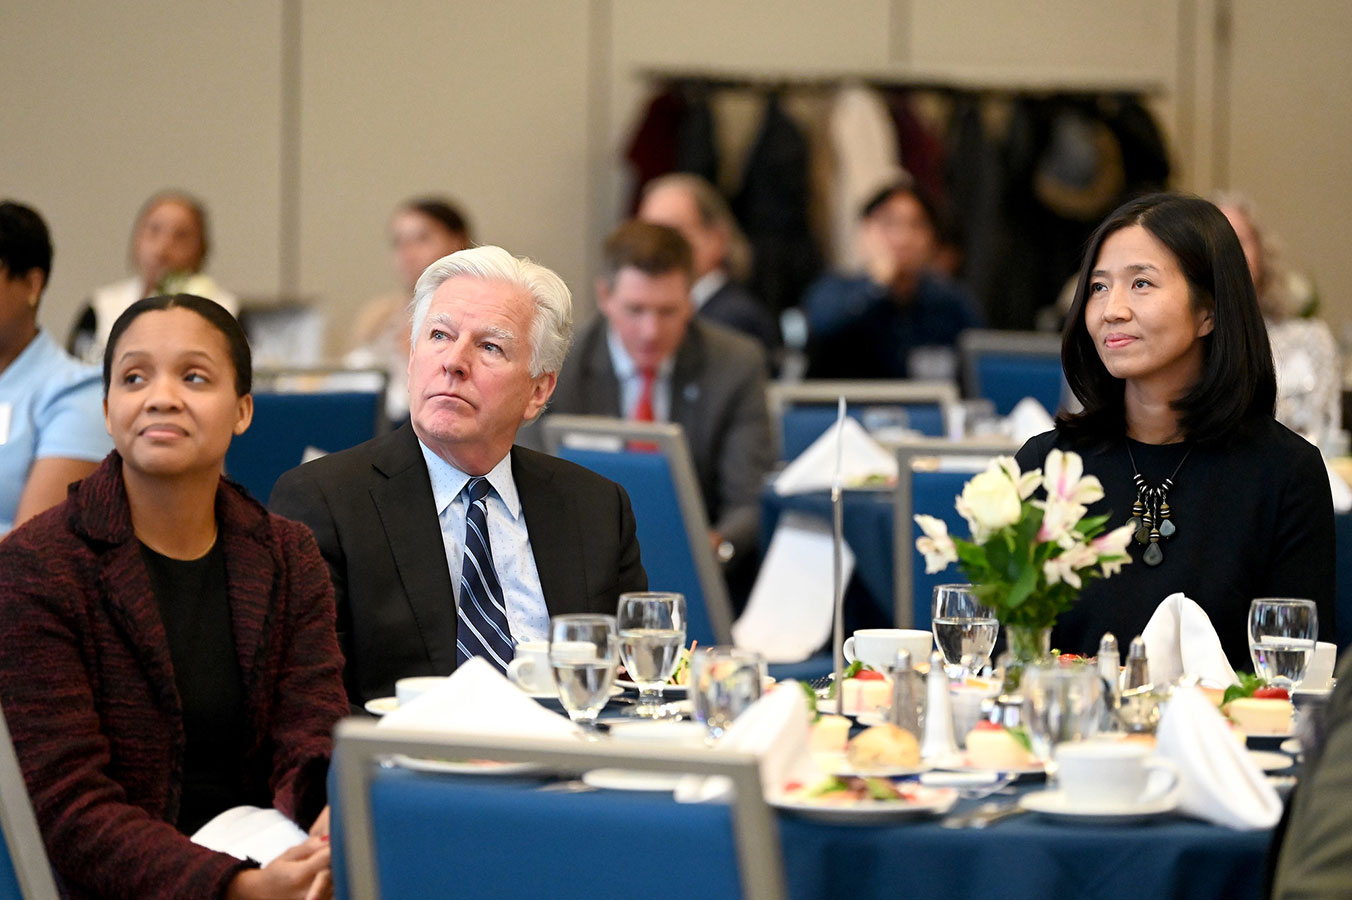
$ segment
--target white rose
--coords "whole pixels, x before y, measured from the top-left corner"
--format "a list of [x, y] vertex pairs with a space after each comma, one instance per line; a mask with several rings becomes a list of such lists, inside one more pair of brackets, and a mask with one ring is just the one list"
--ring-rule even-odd
[[943, 521], [931, 516], [917, 515], [913, 518], [925, 534], [916, 540], [916, 548], [924, 555], [927, 574], [935, 574], [957, 560], [956, 548], [947, 531], [947, 526]]
[[1004, 471], [997, 467], [993, 467], [973, 477], [965, 486], [955, 506], [971, 526], [974, 540], [984, 540], [978, 534], [984, 535], [1017, 522], [1021, 515], [1021, 504], [1017, 486]]

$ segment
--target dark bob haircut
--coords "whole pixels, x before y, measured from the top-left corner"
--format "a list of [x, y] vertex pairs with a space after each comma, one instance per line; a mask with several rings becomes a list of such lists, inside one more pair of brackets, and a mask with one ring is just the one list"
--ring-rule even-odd
[[1069, 437], [1108, 441], [1125, 435], [1124, 381], [1108, 374], [1084, 320], [1092, 273], [1105, 240], [1117, 230], [1140, 225], [1173, 254], [1187, 282], [1192, 305], [1212, 312], [1214, 330], [1203, 338], [1203, 370], [1196, 385], [1171, 405], [1179, 413], [1181, 430], [1187, 439], [1205, 442], [1221, 439], [1250, 417], [1274, 415], [1276, 382], [1270, 345], [1242, 248], [1229, 222], [1215, 205], [1196, 196], [1157, 192], [1128, 202], [1111, 214], [1091, 236], [1080, 271], [1062, 346], [1062, 364], [1070, 387], [1083, 406], [1083, 413], [1058, 416], [1057, 429]]
[[427, 196], [408, 201], [400, 208], [417, 212], [439, 223], [449, 232], [462, 238], [468, 244], [471, 240], [471, 232], [468, 220], [457, 206], [445, 198], [433, 196]]
[[113, 359], [119, 340], [134, 320], [144, 313], [179, 308], [191, 311], [199, 315], [225, 337], [231, 362], [235, 371], [234, 385], [237, 395], [242, 397], [252, 392], [252, 368], [251, 351], [246, 335], [237, 320], [226, 310], [214, 301], [196, 295], [179, 293], [145, 298], [137, 301], [121, 314], [113, 324], [105, 349], [103, 363], [103, 390], [106, 399], [110, 385]]
[[34, 269], [42, 271], [44, 288], [50, 278], [53, 250], [48, 228], [41, 216], [30, 207], [10, 200], [0, 201], [0, 263], [5, 266], [10, 280], [23, 277]]
[[945, 226], [949, 218], [946, 210], [942, 208], [931, 194], [912, 179], [902, 178], [888, 184], [869, 196], [859, 210], [859, 220], [867, 219], [877, 212], [879, 208], [895, 196], [900, 195], [910, 196], [918, 202], [922, 209], [930, 227], [937, 235], [942, 231], [948, 230]]

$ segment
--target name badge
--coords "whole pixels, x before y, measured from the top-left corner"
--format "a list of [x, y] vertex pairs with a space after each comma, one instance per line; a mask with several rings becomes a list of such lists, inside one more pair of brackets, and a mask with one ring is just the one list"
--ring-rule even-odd
[[8, 403], [0, 403], [0, 445], [6, 444], [10, 433], [12, 416], [12, 404]]

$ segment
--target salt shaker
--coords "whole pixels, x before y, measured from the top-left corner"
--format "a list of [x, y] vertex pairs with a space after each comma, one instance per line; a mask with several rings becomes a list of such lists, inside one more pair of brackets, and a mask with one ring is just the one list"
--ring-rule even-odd
[[1110, 631], [1102, 635], [1097, 654], [1097, 665], [1099, 674], [1103, 684], [1103, 714], [1101, 724], [1101, 730], [1113, 730], [1120, 701], [1120, 654], [1116, 638]]
[[915, 735], [920, 735], [919, 718], [920, 694], [917, 674], [912, 665], [910, 652], [904, 649], [897, 651], [894, 664], [889, 674], [892, 680], [892, 701], [888, 717], [889, 722]]
[[1142, 635], [1138, 635], [1130, 642], [1123, 685], [1123, 691], [1141, 687], [1150, 683], [1149, 669], [1145, 643]]
[[949, 691], [949, 682], [945, 671], [942, 654], [936, 651], [930, 656], [930, 666], [926, 681], [926, 702], [921, 755], [926, 760], [949, 759], [957, 755], [958, 749], [954, 733], [952, 709]]

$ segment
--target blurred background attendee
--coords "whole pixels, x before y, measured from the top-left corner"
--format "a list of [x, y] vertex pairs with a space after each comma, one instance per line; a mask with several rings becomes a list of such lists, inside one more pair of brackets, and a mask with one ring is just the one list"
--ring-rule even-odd
[[135, 274], [128, 278], [97, 288], [78, 317], [68, 343], [69, 352], [90, 363], [99, 363], [113, 322], [135, 301], [148, 296], [187, 292], [214, 300], [234, 315], [239, 315], [239, 299], [202, 272], [209, 252], [209, 231], [206, 209], [201, 201], [184, 192], [171, 190], [154, 194], [141, 208], [136, 218], [131, 238], [130, 258]]
[[13, 201], [0, 202], [0, 535], [65, 498], [68, 485], [90, 474], [112, 446], [103, 424], [97, 370], [71, 359], [36, 322], [39, 303], [50, 276], [53, 251], [47, 227], [37, 212]]
[[1277, 384], [1277, 419], [1315, 444], [1327, 455], [1340, 451], [1342, 369], [1338, 348], [1329, 326], [1317, 317], [1317, 299], [1308, 283], [1284, 267], [1278, 239], [1260, 224], [1251, 200], [1239, 193], [1227, 192], [1217, 195], [1215, 201], [1230, 222], [1240, 240], [1268, 330], [1276, 368]]
[[966, 292], [934, 271], [939, 216], [936, 207], [922, 189], [907, 179], [880, 189], [861, 209], [859, 234], [866, 275], [827, 274], [810, 287], [803, 302], [809, 330], [809, 376], [815, 378], [953, 378], [956, 374], [955, 341], [962, 330], [982, 325], [977, 305]]
[[640, 220], [675, 228], [686, 240], [692, 249], [695, 279], [690, 294], [698, 315], [747, 334], [761, 343], [774, 369], [781, 345], [779, 328], [768, 307], [742, 285], [750, 270], [751, 254], [750, 245], [724, 199], [714, 186], [698, 175], [678, 173], [658, 178], [646, 184], [637, 216]]
[[417, 280], [428, 266], [445, 256], [471, 246], [471, 231], [467, 218], [455, 204], [442, 197], [429, 196], [405, 202], [393, 214], [389, 226], [393, 264], [399, 279], [400, 289], [374, 298], [362, 306], [352, 330], [351, 343], [343, 361], [348, 367], [384, 369], [389, 377], [386, 398], [386, 414], [391, 422], [399, 423], [408, 417], [407, 368], [410, 351], [410, 330], [409, 305]]

